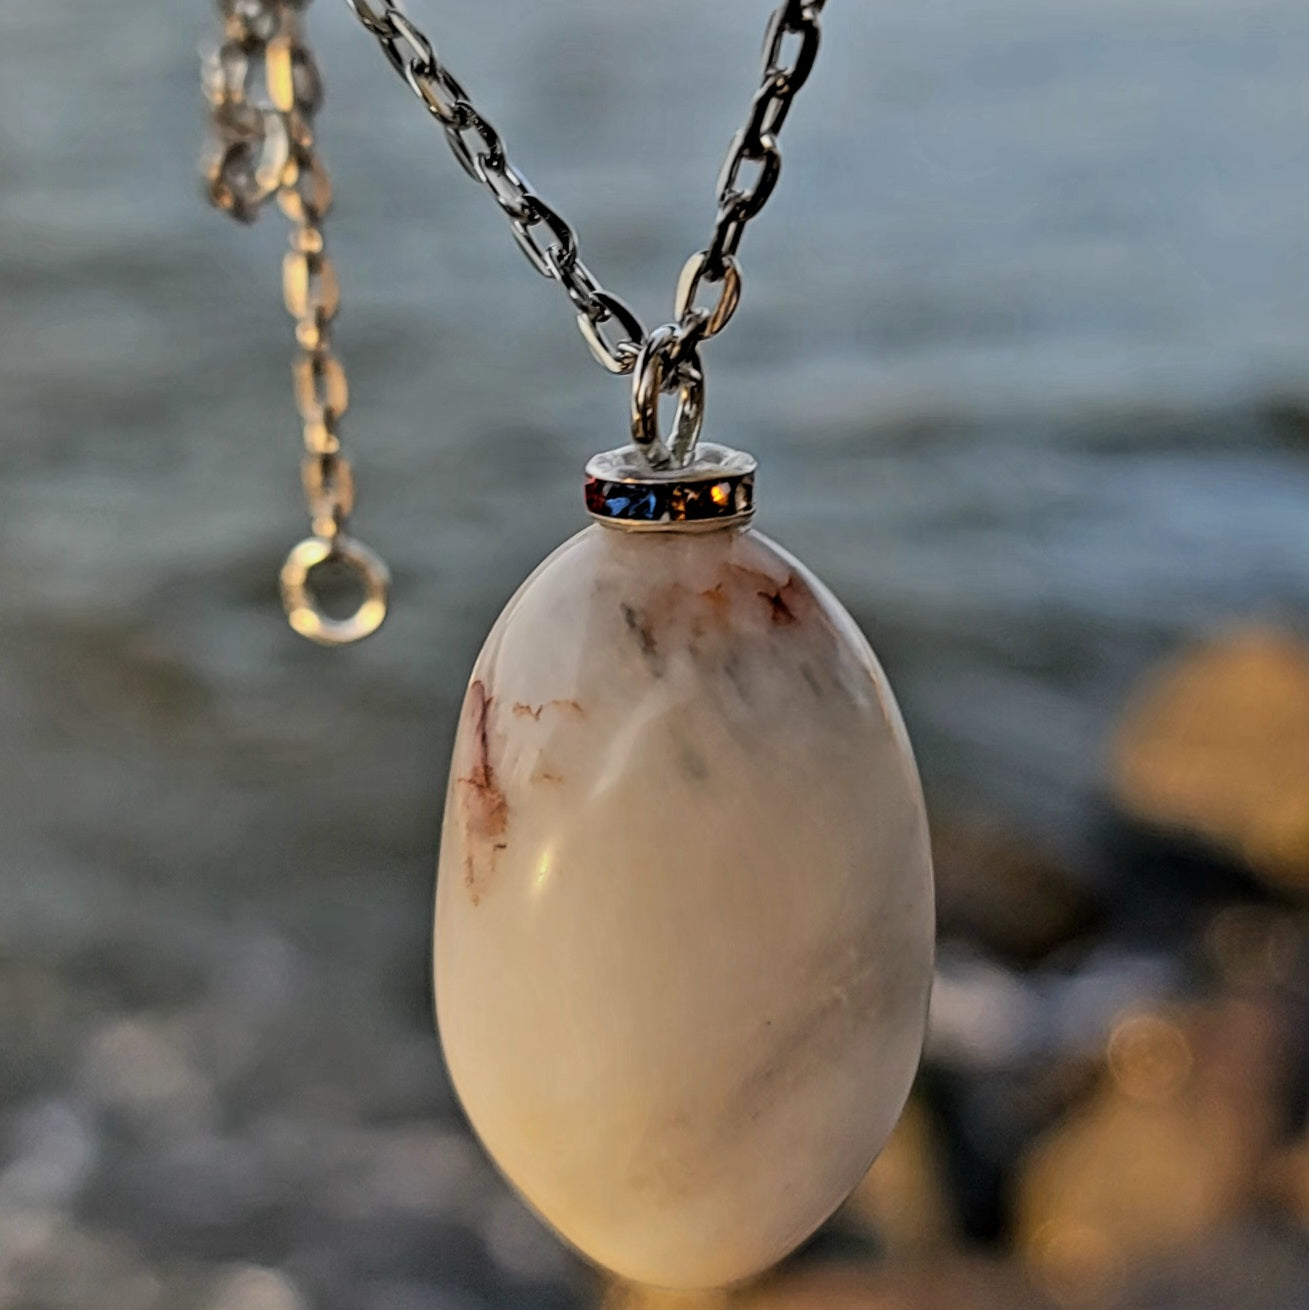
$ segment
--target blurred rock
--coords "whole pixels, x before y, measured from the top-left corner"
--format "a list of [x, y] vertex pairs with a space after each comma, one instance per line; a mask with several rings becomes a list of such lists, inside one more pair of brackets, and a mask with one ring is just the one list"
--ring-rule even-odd
[[203, 1310], [308, 1310], [308, 1304], [290, 1279], [275, 1270], [253, 1266], [243, 1266], [233, 1270], [221, 1278], [204, 1304]]
[[0, 1210], [40, 1210], [67, 1207], [77, 1196], [89, 1176], [95, 1161], [97, 1145], [92, 1127], [74, 1107], [62, 1100], [40, 1103], [19, 1116], [10, 1134], [10, 1160], [0, 1172]]
[[1182, 990], [1180, 965], [1163, 953], [1146, 949], [1125, 950], [1107, 942], [1034, 969], [1021, 970], [1004, 966], [958, 943], [939, 945], [925, 1058], [930, 1066], [977, 1077], [979, 1089], [989, 1085], [981, 1076], [1005, 1073], [1031, 1079], [1038, 1069], [1054, 1075], [1054, 1083], [1067, 1082], [1061, 1071], [1071, 1059], [1098, 1060], [1112, 1026], [1125, 1009], [1149, 1005]]
[[612, 1287], [602, 1303], [602, 1310], [1044, 1310], [1048, 1303], [1034, 1291], [1014, 1266], [975, 1258], [958, 1256], [933, 1262], [931, 1266], [889, 1269], [877, 1264], [801, 1265], [735, 1291], [680, 1293], [623, 1286]]
[[1296, 1142], [1269, 1162], [1265, 1175], [1266, 1192], [1272, 1200], [1283, 1205], [1305, 1228], [1309, 1230], [1309, 1124], [1303, 1136]]
[[1037, 1144], [1024, 1164], [1018, 1184], [1015, 1241], [1036, 1281], [1062, 1305], [1094, 1305], [1112, 1299], [1139, 1270], [1173, 1255], [1239, 1217], [1257, 1195], [1263, 1160], [1275, 1139], [1280, 1111], [1280, 1048], [1283, 1038], [1272, 1011], [1235, 999], [1186, 1015], [1136, 1014], [1125, 1017], [1109, 1038], [1103, 1079], [1088, 1103]]
[[370, 1285], [363, 1289], [360, 1310], [483, 1310], [484, 1302], [462, 1292], [434, 1286], [428, 1283], [385, 1280]]
[[384, 1215], [434, 1219], [447, 1218], [473, 1223], [480, 1222], [490, 1206], [500, 1198], [512, 1202], [498, 1183], [484, 1154], [466, 1135], [451, 1130], [419, 1125], [400, 1125], [386, 1131], [360, 1135], [351, 1165], [353, 1173], [350, 1187], [341, 1194], [342, 1212], [362, 1217]]
[[733, 1302], [733, 1310], [1039, 1310], [1047, 1304], [1024, 1280], [1014, 1268], [973, 1258], [958, 1258], [935, 1262], [928, 1268], [889, 1272], [876, 1267], [824, 1268], [803, 1270], [768, 1283]]
[[1309, 1248], [1302, 1236], [1281, 1226], [1249, 1219], [1227, 1227], [1182, 1250], [1135, 1280], [1114, 1310], [1303, 1310], [1309, 1303]]
[[30, 1211], [0, 1216], [0, 1304], [9, 1307], [73, 1310], [91, 1306], [98, 1310], [155, 1310], [165, 1304], [165, 1284], [127, 1241], [114, 1235], [94, 1233], [77, 1227], [72, 1222], [49, 1213]]
[[501, 1194], [490, 1208], [482, 1230], [487, 1249], [499, 1268], [511, 1278], [526, 1281], [548, 1282], [562, 1279], [572, 1272], [576, 1258], [514, 1195]]
[[957, 1223], [948, 1189], [942, 1146], [936, 1125], [922, 1100], [911, 1099], [881, 1155], [839, 1214], [838, 1221], [857, 1224], [877, 1237], [880, 1247], [892, 1258], [915, 1259], [945, 1248], [956, 1234]]
[[1034, 841], [995, 820], [957, 819], [933, 822], [933, 856], [936, 878], [938, 930], [942, 938], [957, 937], [984, 947], [1010, 961], [1031, 963], [1087, 927], [1093, 915], [1089, 897], [1066, 867]]
[[727, 1310], [735, 1304], [735, 1298], [727, 1291], [677, 1292], [612, 1282], [602, 1300], [601, 1310]]
[[984, 1074], [1026, 1063], [1039, 1054], [1048, 1026], [1041, 995], [1012, 970], [974, 953], [946, 943], [938, 948], [937, 969], [931, 1001], [926, 1057], [935, 1064]]
[[1207, 841], [1279, 889], [1309, 894], [1309, 645], [1289, 634], [1250, 628], [1181, 655], [1149, 679], [1126, 710], [1111, 745], [1110, 782], [1117, 803], [1132, 817], [1152, 827], [1178, 831]]
[[1203, 942], [1207, 958], [1225, 989], [1235, 992], [1264, 992], [1300, 986], [1306, 964], [1306, 938], [1303, 924], [1294, 915], [1257, 905], [1228, 906], [1216, 914], [1205, 931]]
[[79, 1079], [82, 1092], [92, 1104], [121, 1116], [139, 1126], [148, 1126], [154, 1131], [186, 1133], [210, 1122], [215, 1112], [213, 1089], [208, 1080], [192, 1063], [161, 1022], [122, 1018], [107, 1024], [90, 1040]]

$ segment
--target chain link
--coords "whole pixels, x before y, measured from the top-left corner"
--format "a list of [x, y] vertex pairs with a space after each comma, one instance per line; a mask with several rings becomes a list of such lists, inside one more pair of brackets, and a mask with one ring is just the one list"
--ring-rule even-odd
[[[326, 249], [323, 221], [332, 201], [331, 183], [315, 143], [314, 120], [322, 99], [321, 81], [313, 56], [302, 37], [301, 12], [311, 0], [217, 0], [224, 31], [223, 42], [205, 59], [204, 84], [210, 104], [214, 146], [205, 169], [211, 203], [249, 223], [274, 196], [291, 225], [289, 248], [283, 259], [282, 279], [285, 307], [294, 321], [298, 348], [292, 368], [294, 395], [303, 426], [302, 479], [314, 534], [292, 550], [281, 573], [283, 598], [291, 624], [300, 633], [324, 645], [348, 644], [372, 633], [384, 619], [389, 579], [384, 562], [346, 533], [355, 498], [353, 470], [341, 450], [339, 427], [349, 402], [346, 372], [332, 345], [332, 328], [340, 303], [339, 281]], [[321, 564], [336, 564], [354, 575], [364, 597], [354, 613], [345, 619], [325, 614], [311, 589], [310, 573]]]
[[[777, 139], [795, 98], [811, 74], [820, 41], [819, 18], [827, 0], [782, 0], [770, 17], [764, 39], [762, 76], [744, 127], [734, 137], [717, 183], [716, 216], [710, 244], [687, 262], [677, 292], [675, 336], [653, 353], [645, 349], [652, 339], [630, 308], [602, 285], [579, 258], [576, 231], [541, 196], [509, 160], [501, 136], [438, 56], [434, 44], [396, 5], [365, 0], [345, 0], [363, 27], [375, 38], [390, 63], [444, 131], [449, 146], [468, 176], [487, 188], [510, 223], [513, 236], [536, 272], [561, 284], [576, 313], [578, 326], [597, 361], [611, 373], [629, 374], [640, 359], [659, 361], [666, 394], [682, 385], [675, 379], [698, 370], [698, 346], [724, 329], [741, 301], [741, 274], [736, 258], [749, 222], [760, 212], [777, 186], [782, 162]], [[694, 296], [703, 284], [721, 287], [713, 309], [697, 307]], [[634, 394], [650, 395], [649, 379], [635, 385]], [[653, 431], [647, 413], [641, 431]]]
[[509, 160], [499, 131], [475, 106], [460, 82], [440, 60], [430, 39], [395, 5], [346, 0], [358, 20], [375, 39], [392, 66], [442, 129], [452, 152], [466, 174], [487, 189], [506, 218], [518, 246], [537, 273], [560, 284], [571, 302], [581, 331], [598, 362], [613, 373], [631, 373], [646, 333], [630, 307], [600, 283], [579, 259], [576, 232]]

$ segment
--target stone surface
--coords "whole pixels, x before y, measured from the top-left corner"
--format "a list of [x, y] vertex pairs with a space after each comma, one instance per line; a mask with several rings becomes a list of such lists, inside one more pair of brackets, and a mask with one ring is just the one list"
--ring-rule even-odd
[[525, 1198], [575, 1247], [624, 1278], [670, 1287], [721, 1286], [762, 1270], [808, 1236], [858, 1183], [901, 1112], [919, 1057], [931, 977], [933, 917], [930, 853], [920, 787], [902, 721], [873, 653], [842, 606], [799, 564], [753, 530], [633, 535], [594, 525], [567, 542], [523, 586], [496, 623], [472, 674], [455, 747], [437, 893], [436, 980], [438, 1015], [449, 1070], [477, 1133]]

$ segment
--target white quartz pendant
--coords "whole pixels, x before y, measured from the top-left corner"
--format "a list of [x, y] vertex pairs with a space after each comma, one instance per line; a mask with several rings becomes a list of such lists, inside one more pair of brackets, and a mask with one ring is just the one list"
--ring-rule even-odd
[[679, 1289], [725, 1285], [760, 1272], [810, 1236], [858, 1183], [890, 1132], [910, 1090], [923, 1038], [932, 968], [933, 898], [928, 836], [919, 782], [899, 711], [870, 647], [841, 605], [802, 565], [747, 526], [696, 532], [628, 532], [596, 523], [563, 545], [525, 583], [500, 616], [475, 666], [455, 744], [438, 879], [435, 961], [438, 1018], [450, 1075], [477, 1134], [521, 1195], [562, 1237], [598, 1264], [630, 1280]]

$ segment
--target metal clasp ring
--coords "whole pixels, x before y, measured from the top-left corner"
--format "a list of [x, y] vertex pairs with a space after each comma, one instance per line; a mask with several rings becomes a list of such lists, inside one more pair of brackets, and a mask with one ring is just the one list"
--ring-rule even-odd
[[[379, 628], [387, 614], [390, 574], [383, 560], [366, 546], [339, 533], [333, 540], [318, 535], [303, 540], [291, 550], [281, 570], [280, 581], [283, 603], [290, 625], [297, 633], [321, 645], [333, 647], [351, 644], [369, 636]], [[325, 563], [343, 564], [363, 586], [364, 596], [354, 613], [342, 619], [331, 618], [323, 612], [309, 582], [311, 571]]]
[[[704, 421], [705, 379], [698, 348], [699, 333], [688, 332], [678, 325], [668, 324], [653, 330], [643, 343], [634, 367], [631, 416], [633, 442], [652, 469], [685, 468], [692, 462]], [[675, 392], [678, 396], [673, 432], [666, 440], [660, 429], [660, 396]]]

